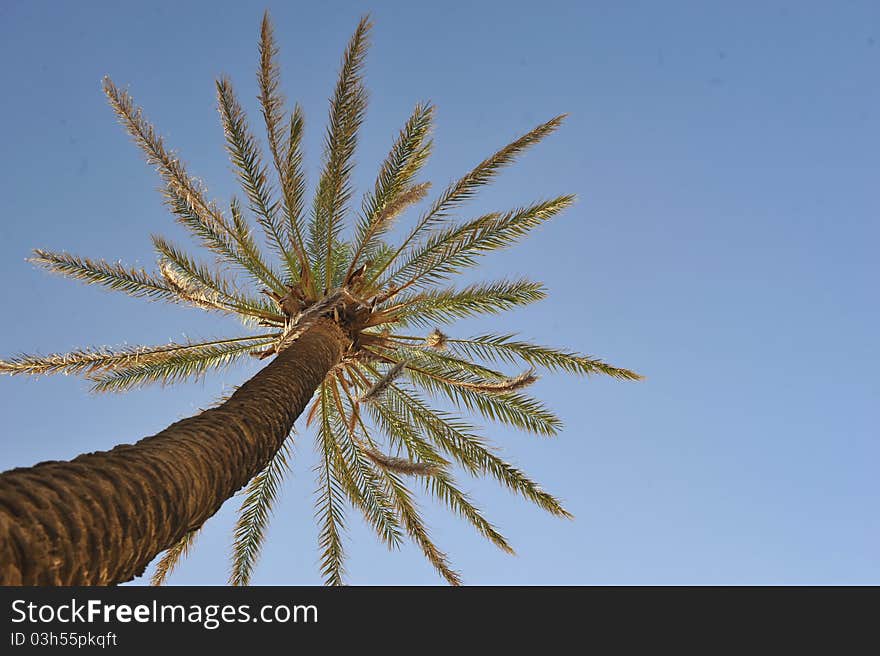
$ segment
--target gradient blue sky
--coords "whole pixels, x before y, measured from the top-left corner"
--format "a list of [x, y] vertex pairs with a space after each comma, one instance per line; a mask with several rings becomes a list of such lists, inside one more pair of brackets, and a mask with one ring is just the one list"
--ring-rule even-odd
[[[359, 151], [358, 188], [371, 183], [380, 159], [416, 101], [429, 98], [438, 106], [436, 150], [425, 174], [440, 187], [515, 136], [559, 112], [572, 113], [564, 128], [526, 156], [464, 212], [505, 208], [553, 194], [577, 192], [579, 204], [514, 249], [486, 259], [476, 276], [531, 275], [547, 283], [552, 298], [517, 313], [454, 327], [453, 334], [516, 330], [538, 342], [575, 348], [648, 375], [642, 384], [546, 375], [533, 389], [562, 415], [567, 427], [557, 439], [541, 439], [494, 427], [487, 431], [506, 453], [568, 502], [576, 521], [555, 520], [487, 481], [465, 485], [516, 546], [517, 557], [503, 555], [440, 506], [426, 508], [436, 538], [472, 584], [880, 583], [878, 447], [878, 153], [880, 149], [880, 6], [875, 2], [504, 2], [462, 3], [269, 2], [281, 48], [284, 90], [307, 111], [309, 171], [317, 168], [326, 109], [342, 49], [360, 14], [372, 10], [376, 23], [367, 76], [372, 102]], [[2, 307], [0, 354], [59, 351], [82, 345], [157, 343], [189, 336], [240, 334], [237, 322], [89, 288], [37, 271], [23, 260], [34, 246], [152, 266], [150, 233], [186, 239], [161, 205], [157, 180], [112, 117], [98, 86], [104, 73], [129, 88], [164, 135], [220, 199], [235, 190], [214, 106], [213, 79], [229, 73], [256, 124], [256, 45], [263, 2], [23, 2], [0, 3], [0, 124], [4, 129], [0, 170]], [[113, 396], [92, 396], [75, 378], [3, 378], [2, 469], [134, 441], [200, 409], [259, 368], [255, 362], [193, 384]], [[255, 584], [318, 584], [312, 438], [304, 433], [297, 442], [294, 474], [284, 487]], [[348, 582], [355, 584], [433, 584], [440, 581], [414, 547], [390, 555], [352, 515]], [[225, 582], [234, 500], [207, 524], [194, 553], [171, 578], [173, 584]]]

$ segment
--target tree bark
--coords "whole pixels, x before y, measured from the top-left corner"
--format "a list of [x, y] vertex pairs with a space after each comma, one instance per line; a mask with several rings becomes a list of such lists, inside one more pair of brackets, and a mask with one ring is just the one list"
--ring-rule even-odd
[[84, 454], [70, 461], [52, 461], [0, 473], [0, 585], [111, 585], [137, 577], [157, 554], [168, 548], [216, 513], [222, 504], [266, 466], [328, 372], [340, 359], [346, 342], [341, 330], [324, 319], [275, 358], [220, 406], [175, 423], [159, 433], [132, 444], [119, 445], [109, 451]]

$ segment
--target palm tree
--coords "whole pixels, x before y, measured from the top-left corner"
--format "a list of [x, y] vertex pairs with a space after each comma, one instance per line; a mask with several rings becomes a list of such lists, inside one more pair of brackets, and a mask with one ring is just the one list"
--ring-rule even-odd
[[[573, 203], [568, 194], [466, 220], [454, 220], [455, 211], [517, 156], [558, 128], [564, 116], [554, 118], [506, 145], [442, 191], [422, 212], [397, 246], [384, 240], [396, 219], [427, 196], [429, 185], [416, 179], [431, 150], [432, 105], [418, 103], [380, 166], [374, 187], [364, 194], [359, 210], [352, 208], [352, 161], [367, 102], [362, 73], [371, 22], [362, 18], [346, 49], [331, 104], [321, 172], [311, 206], [307, 209], [302, 149], [303, 115], [298, 105], [287, 115], [279, 88], [276, 47], [269, 17], [264, 15], [259, 46], [259, 97], [270, 157], [267, 164], [228, 79], [215, 83], [227, 149], [247, 200], [233, 199], [224, 213], [166, 145], [128, 94], [106, 77], [102, 86], [118, 118], [159, 174], [169, 210], [213, 256], [217, 267], [201, 262], [160, 235], [152, 238], [159, 262], [154, 272], [64, 253], [36, 250], [31, 261], [59, 274], [149, 300], [160, 300], [236, 317], [249, 329], [242, 336], [138, 348], [90, 348], [45, 356], [22, 355], [0, 363], [0, 371], [11, 374], [80, 374], [99, 392], [120, 392], [152, 383], [168, 384], [199, 376], [251, 356], [272, 361], [219, 405], [131, 445], [0, 474], [0, 584], [113, 584], [134, 578], [163, 550], [153, 581], [160, 584], [192, 544], [198, 530], [236, 491], [247, 485], [234, 532], [230, 584], [249, 583], [280, 481], [287, 472], [294, 422], [309, 404], [306, 426], [313, 426], [319, 458], [317, 508], [322, 575], [327, 584], [341, 584], [344, 572], [343, 536], [348, 506], [360, 512], [382, 542], [395, 549], [408, 535], [447, 582], [458, 585], [460, 576], [432, 539], [420, 515], [410, 479], [469, 523], [504, 552], [512, 548], [455, 482], [453, 466], [475, 476], [488, 476], [554, 515], [570, 517], [560, 502], [508, 461], [464, 419], [431, 404], [438, 397], [485, 418], [539, 435], [556, 435], [562, 423], [546, 406], [523, 391], [536, 380], [537, 369], [638, 380], [638, 374], [574, 352], [527, 343], [508, 333], [454, 338], [431, 326], [467, 317], [497, 313], [545, 298], [544, 286], [526, 279], [497, 280], [457, 288], [444, 286], [450, 277], [478, 263], [481, 254], [508, 246]], [[247, 214], [254, 218], [269, 245], [271, 258], [256, 243]], [[344, 233], [345, 218], [354, 215], [354, 229]], [[511, 375], [498, 370], [499, 364], [515, 368]]]

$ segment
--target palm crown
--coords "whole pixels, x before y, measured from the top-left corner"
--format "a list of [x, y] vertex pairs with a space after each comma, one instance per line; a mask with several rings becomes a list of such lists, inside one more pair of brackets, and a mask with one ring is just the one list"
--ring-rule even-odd
[[[330, 107], [322, 166], [311, 206], [307, 207], [302, 148], [304, 121], [299, 105], [287, 115], [281, 94], [272, 27], [267, 14], [263, 19], [259, 47], [259, 99], [270, 154], [267, 164], [228, 79], [217, 80], [217, 98], [228, 151], [247, 201], [232, 200], [226, 213], [210, 200], [126, 93], [105, 77], [104, 89], [117, 116], [161, 176], [165, 201], [173, 214], [220, 263], [243, 275], [247, 284], [199, 261], [161, 236], [151, 238], [159, 259], [155, 273], [59, 252], [37, 250], [32, 260], [50, 271], [142, 298], [167, 301], [239, 317], [250, 330], [243, 336], [149, 347], [85, 349], [43, 357], [23, 355], [0, 364], [0, 370], [14, 374], [80, 373], [92, 382], [94, 391], [122, 391], [155, 382], [168, 384], [228, 366], [242, 357], [268, 358], [285, 349], [318, 320], [336, 321], [351, 341], [347, 352], [318, 387], [307, 415], [307, 425], [314, 426], [319, 457], [317, 507], [322, 572], [326, 583], [341, 584], [344, 570], [343, 532], [347, 505], [361, 512], [380, 540], [393, 549], [408, 535], [447, 582], [457, 584], [461, 579], [427, 531], [407, 479], [412, 478], [504, 551], [512, 551], [507, 541], [455, 483], [451, 470], [454, 465], [475, 476], [487, 475], [554, 515], [569, 516], [558, 500], [507, 461], [463, 418], [433, 406], [430, 400], [443, 397], [461, 410], [546, 437], [558, 433], [561, 421], [540, 402], [523, 392], [543, 369], [637, 380], [639, 375], [581, 354], [523, 342], [510, 333], [453, 338], [432, 327], [466, 317], [496, 313], [545, 298], [543, 285], [524, 279], [491, 281], [454, 289], [443, 285], [455, 274], [476, 264], [481, 254], [506, 247], [574, 202], [570, 194], [467, 220], [454, 220], [455, 211], [523, 151], [557, 129], [564, 117], [553, 118], [497, 151], [443, 190], [421, 213], [398, 246], [384, 240], [395, 220], [427, 196], [430, 184], [416, 179], [431, 150], [432, 105], [418, 103], [381, 164], [374, 187], [363, 195], [359, 210], [353, 210], [351, 176], [358, 131], [367, 105], [362, 71], [371, 23], [362, 18], [346, 49]], [[249, 583], [280, 481], [288, 470], [288, 441], [246, 489], [234, 532], [230, 583]], [[195, 530], [162, 556], [153, 579], [160, 584], [193, 542]], [[257, 245], [247, 214], [257, 221], [271, 252], [271, 257]], [[346, 218], [356, 216], [354, 230], [344, 231]], [[499, 364], [514, 368], [512, 375], [495, 369]]]

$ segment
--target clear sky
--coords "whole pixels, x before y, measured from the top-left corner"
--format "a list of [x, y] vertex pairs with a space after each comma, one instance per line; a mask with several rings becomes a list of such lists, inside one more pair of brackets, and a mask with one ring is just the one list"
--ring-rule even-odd
[[[272, 2], [286, 94], [306, 109], [308, 165], [314, 182], [327, 106], [342, 50], [361, 13], [372, 11], [376, 23], [366, 72], [372, 100], [358, 155], [358, 189], [370, 185], [381, 158], [416, 101], [430, 98], [438, 107], [435, 154], [425, 173], [440, 188], [512, 138], [561, 111], [572, 114], [563, 129], [527, 155], [462, 212], [463, 217], [573, 191], [580, 203], [517, 247], [486, 259], [475, 276], [527, 275], [546, 282], [552, 297], [520, 312], [452, 327], [448, 332], [518, 331], [535, 341], [579, 350], [646, 374], [643, 384], [547, 375], [534, 388], [567, 422], [561, 436], [546, 440], [491, 426], [487, 431], [505, 453], [565, 500], [576, 520], [554, 519], [487, 481], [466, 485], [519, 552], [507, 557], [438, 505], [426, 508], [435, 537], [472, 584], [880, 583], [878, 384], [878, 247], [880, 243], [880, 5], [875, 2], [504, 2], [410, 3]], [[130, 90], [155, 124], [219, 199], [235, 192], [214, 104], [213, 80], [228, 72], [257, 125], [255, 69], [259, 23], [265, 2], [0, 2], [0, 124], [3, 128], [0, 168], [0, 269], [3, 279], [0, 354], [59, 351], [85, 345], [152, 344], [194, 336], [240, 335], [238, 322], [172, 306], [152, 304], [51, 276], [23, 261], [35, 246], [152, 267], [151, 232], [185, 240], [160, 202], [157, 179], [113, 118], [98, 85], [105, 73]], [[259, 368], [251, 363], [191, 385], [95, 397], [79, 378], [1, 378], [3, 411], [0, 470], [138, 440], [203, 407]], [[318, 584], [312, 437], [304, 433], [295, 448], [294, 474], [284, 487], [255, 584]], [[435, 584], [440, 580], [414, 547], [390, 555], [352, 515], [348, 582], [355, 584]], [[213, 517], [171, 583], [208, 584], [225, 582], [234, 500]]]

